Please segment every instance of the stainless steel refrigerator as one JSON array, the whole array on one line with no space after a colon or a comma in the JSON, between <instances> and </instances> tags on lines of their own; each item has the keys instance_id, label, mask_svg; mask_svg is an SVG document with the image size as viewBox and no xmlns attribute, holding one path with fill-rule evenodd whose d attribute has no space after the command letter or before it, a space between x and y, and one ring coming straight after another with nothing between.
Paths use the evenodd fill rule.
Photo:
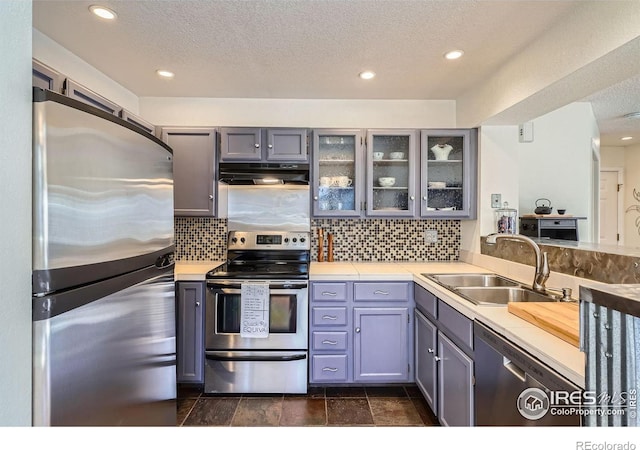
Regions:
<instances>
[{"instance_id":1,"label":"stainless steel refrigerator","mask_svg":"<svg viewBox=\"0 0 640 450\"><path fill-rule=\"evenodd\" d=\"M33 119L33 425L40 426L176 425L176 352L173 260L174 244L172 150L154 136L94 107L46 90L34 88Z\"/></svg>"}]
</instances>

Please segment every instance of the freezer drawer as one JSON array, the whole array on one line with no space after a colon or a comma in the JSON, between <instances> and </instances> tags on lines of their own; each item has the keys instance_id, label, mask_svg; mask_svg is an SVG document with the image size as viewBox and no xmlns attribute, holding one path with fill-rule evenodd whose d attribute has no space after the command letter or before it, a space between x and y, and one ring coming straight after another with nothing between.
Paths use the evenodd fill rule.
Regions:
<instances>
[{"instance_id":1,"label":"freezer drawer","mask_svg":"<svg viewBox=\"0 0 640 450\"><path fill-rule=\"evenodd\" d=\"M155 425L176 426L175 290L172 266L163 270L154 267L40 299L34 299L33 346L33 425L38 426L138 426Z\"/></svg>"}]
</instances>

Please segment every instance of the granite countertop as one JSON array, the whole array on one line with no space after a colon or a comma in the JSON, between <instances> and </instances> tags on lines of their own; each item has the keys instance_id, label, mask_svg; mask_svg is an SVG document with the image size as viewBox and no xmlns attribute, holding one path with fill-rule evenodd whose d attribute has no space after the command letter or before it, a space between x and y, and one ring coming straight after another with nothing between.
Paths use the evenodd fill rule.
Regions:
<instances>
[{"instance_id":1,"label":"granite countertop","mask_svg":"<svg viewBox=\"0 0 640 450\"><path fill-rule=\"evenodd\" d=\"M461 262L395 262L391 263L379 262L312 262L310 266L310 281L389 281L413 281L432 292L443 301L472 320L477 319L515 343L580 387L585 387L585 355L579 349L526 321L508 312L505 306L477 306L421 275L423 273L492 273L488 269ZM208 271L224 263L224 261L176 261L175 281L204 281Z\"/></svg>"}]
</instances>

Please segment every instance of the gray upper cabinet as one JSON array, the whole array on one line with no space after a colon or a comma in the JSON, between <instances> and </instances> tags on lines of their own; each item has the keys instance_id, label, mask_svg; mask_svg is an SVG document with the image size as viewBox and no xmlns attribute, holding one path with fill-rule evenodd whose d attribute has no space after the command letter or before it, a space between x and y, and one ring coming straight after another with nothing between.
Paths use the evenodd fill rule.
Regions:
<instances>
[{"instance_id":1,"label":"gray upper cabinet","mask_svg":"<svg viewBox=\"0 0 640 450\"><path fill-rule=\"evenodd\" d=\"M34 59L32 62L32 86L57 92L61 92L63 75L46 65Z\"/></svg>"},{"instance_id":2,"label":"gray upper cabinet","mask_svg":"<svg viewBox=\"0 0 640 450\"><path fill-rule=\"evenodd\" d=\"M69 97L83 102L103 110L108 113L113 115L120 116L122 108L115 103L68 78L64 82L64 94Z\"/></svg>"},{"instance_id":3,"label":"gray upper cabinet","mask_svg":"<svg viewBox=\"0 0 640 450\"><path fill-rule=\"evenodd\" d=\"M123 108L120 114L121 118L129 123L138 127L142 129L150 134L155 135L156 130L154 125L135 115L124 109Z\"/></svg>"},{"instance_id":4,"label":"gray upper cabinet","mask_svg":"<svg viewBox=\"0 0 640 450\"><path fill-rule=\"evenodd\" d=\"M366 142L366 172L367 176L366 195L366 216L388 216L413 217L416 213L416 184L415 180L416 166L417 130L368 130Z\"/></svg>"},{"instance_id":5,"label":"gray upper cabinet","mask_svg":"<svg viewBox=\"0 0 640 450\"><path fill-rule=\"evenodd\" d=\"M313 215L317 217L329 216L344 217L361 216L362 190L364 186L363 156L362 152L363 138L362 130L314 129L312 133L313 170L312 171Z\"/></svg>"},{"instance_id":6,"label":"gray upper cabinet","mask_svg":"<svg viewBox=\"0 0 640 450\"><path fill-rule=\"evenodd\" d=\"M215 160L216 146L216 128L176 128L162 128L162 140L172 148L173 152L174 198L174 215L179 216L215 216L216 206L215 190L216 182Z\"/></svg>"},{"instance_id":7,"label":"gray upper cabinet","mask_svg":"<svg viewBox=\"0 0 640 450\"><path fill-rule=\"evenodd\" d=\"M436 218L476 218L477 172L477 129L446 129L444 130L421 130L420 159L420 216Z\"/></svg>"},{"instance_id":8,"label":"gray upper cabinet","mask_svg":"<svg viewBox=\"0 0 640 450\"><path fill-rule=\"evenodd\" d=\"M220 162L240 162L244 161L267 162L308 162L308 156L307 129L287 128L250 128L239 127L235 128L220 128Z\"/></svg>"}]
</instances>

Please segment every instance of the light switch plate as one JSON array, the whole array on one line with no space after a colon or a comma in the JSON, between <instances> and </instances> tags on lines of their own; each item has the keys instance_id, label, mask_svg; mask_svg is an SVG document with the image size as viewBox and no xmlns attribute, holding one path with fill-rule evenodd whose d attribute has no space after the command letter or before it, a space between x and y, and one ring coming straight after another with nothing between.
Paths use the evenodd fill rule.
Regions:
<instances>
[{"instance_id":1,"label":"light switch plate","mask_svg":"<svg viewBox=\"0 0 640 450\"><path fill-rule=\"evenodd\" d=\"M501 194L491 194L491 207L494 208L500 208L501 204Z\"/></svg>"},{"instance_id":2,"label":"light switch plate","mask_svg":"<svg viewBox=\"0 0 640 450\"><path fill-rule=\"evenodd\" d=\"M437 230L426 230L425 233L425 239L426 243L437 243L438 241L438 235Z\"/></svg>"}]
</instances>

